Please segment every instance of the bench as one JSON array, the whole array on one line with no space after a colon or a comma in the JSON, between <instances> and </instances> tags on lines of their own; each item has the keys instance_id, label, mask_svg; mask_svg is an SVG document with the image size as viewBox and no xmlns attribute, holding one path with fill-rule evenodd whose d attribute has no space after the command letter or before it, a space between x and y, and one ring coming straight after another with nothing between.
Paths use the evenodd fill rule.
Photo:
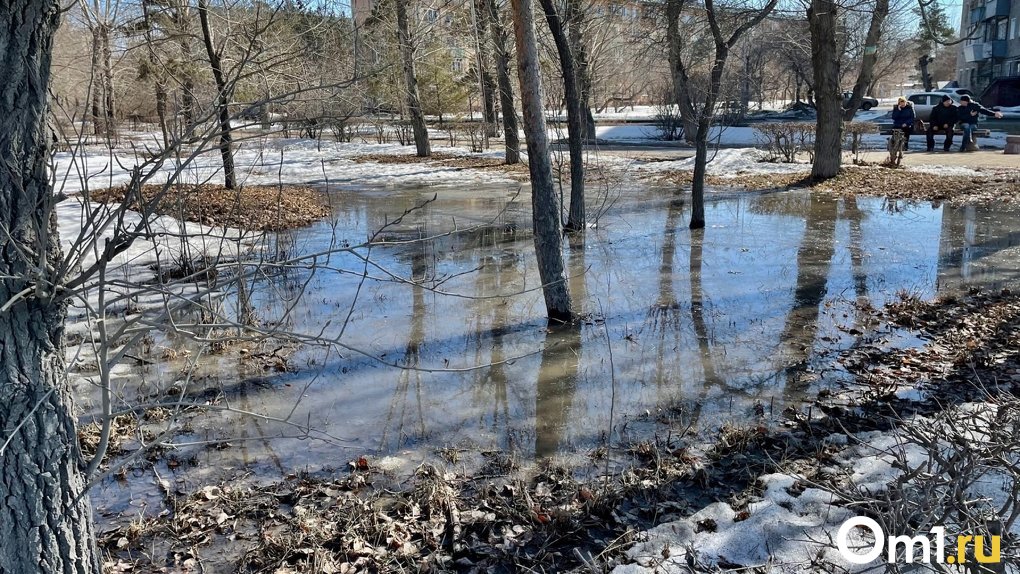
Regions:
<instances>
[{"instance_id":1,"label":"bench","mask_svg":"<svg viewBox=\"0 0 1020 574\"><path fill-rule=\"evenodd\" d=\"M991 132L989 129L976 129L972 132L975 137L989 137ZM891 135L894 131L891 126L880 126L880 135ZM954 129L954 136L962 136L964 132L960 129ZM912 132L916 135L924 135L926 131L919 132ZM941 132L936 132L936 135L941 135Z\"/></svg>"}]
</instances>

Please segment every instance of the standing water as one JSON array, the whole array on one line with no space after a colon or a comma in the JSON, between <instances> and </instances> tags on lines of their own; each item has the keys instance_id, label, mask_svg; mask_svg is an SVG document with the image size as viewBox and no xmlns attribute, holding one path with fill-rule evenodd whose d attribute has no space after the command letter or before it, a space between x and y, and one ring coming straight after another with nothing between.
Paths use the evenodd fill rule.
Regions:
<instances>
[{"instance_id":1,"label":"standing water","mask_svg":"<svg viewBox=\"0 0 1020 574\"><path fill-rule=\"evenodd\" d=\"M1011 206L955 207L867 198L843 199L801 191L761 194L712 195L706 208L707 230L688 230L688 205L668 192L651 189L627 192L583 237L564 241L570 291L581 318L579 329L547 328L533 252L528 204L513 187L461 188L331 189L334 219L276 235L272 249L292 256L375 239L372 248L322 257L317 268L282 272L257 282L252 293L252 314L289 331L338 339L340 346L302 348L290 359L290 372L252 377L234 361L211 358L205 374L193 383L242 411L266 413L294 424L231 413L208 413L193 417L186 432L174 438L199 465L169 470L199 479L246 471L272 476L300 469L340 468L363 453L404 466L417 464L438 447L509 451L522 458L575 457L642 432L635 418L658 407L683 404L692 424L710 430L727 421L746 420L753 403L782 407L811 396L840 378L823 367L825 356L854 344L867 330L859 305L879 306L904 294L927 297L975 286L994 288L1016 285L1020 279L1019 234L1011 229L1020 213ZM173 367L153 363L135 373L140 390L164 389L173 383ZM111 509L123 485L106 484L94 495L99 508Z\"/></svg>"}]
</instances>

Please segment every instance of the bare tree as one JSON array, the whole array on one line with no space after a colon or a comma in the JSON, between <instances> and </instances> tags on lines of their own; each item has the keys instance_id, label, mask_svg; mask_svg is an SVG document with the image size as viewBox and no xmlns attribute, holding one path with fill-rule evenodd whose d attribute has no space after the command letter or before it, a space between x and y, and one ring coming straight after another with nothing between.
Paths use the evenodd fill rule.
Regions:
<instances>
[{"instance_id":1,"label":"bare tree","mask_svg":"<svg viewBox=\"0 0 1020 574\"><path fill-rule=\"evenodd\" d=\"M114 85L111 41L120 8L119 1L107 2L80 0L82 18L92 37L91 51L92 55L92 79L91 116L95 134L115 138L117 126L116 115L116 93Z\"/></svg>"},{"instance_id":2,"label":"bare tree","mask_svg":"<svg viewBox=\"0 0 1020 574\"><path fill-rule=\"evenodd\" d=\"M518 76L520 87L532 190L533 230L537 263L542 284L548 318L568 323L572 318L571 303L565 277L561 246L561 234L552 175L548 138L543 110L543 100L538 49L535 31L531 0L511 0L518 62Z\"/></svg>"},{"instance_id":3,"label":"bare tree","mask_svg":"<svg viewBox=\"0 0 1020 574\"><path fill-rule=\"evenodd\" d=\"M203 40L217 90L217 104L220 142L219 147L222 161L224 176L224 184L227 189L235 189L237 185L233 158L232 143L232 128L230 122L230 111L229 107L232 97L232 91L229 86L224 71L220 52L215 45L209 21L209 7L208 0L198 0L198 10L201 26Z\"/></svg>"},{"instance_id":4,"label":"bare tree","mask_svg":"<svg viewBox=\"0 0 1020 574\"><path fill-rule=\"evenodd\" d=\"M704 12L712 37L714 51L708 85L704 87L696 109L689 110L696 119L695 152L695 163L692 184L692 212L690 226L693 230L705 227L704 202L704 189L708 158L708 136L715 114L716 103L722 88L722 82L729 54L743 35L764 20L776 7L778 0L770 0L758 7L734 6L717 6L713 0L705 0ZM680 102L688 102L693 109L695 100L693 86L688 73L689 64L685 64L679 56L672 62L675 72L674 81L680 93ZM668 25L673 27L683 9L683 0L672 0L667 9L669 14ZM671 42L671 60L674 45L679 40L675 39Z\"/></svg>"},{"instance_id":5,"label":"bare tree","mask_svg":"<svg viewBox=\"0 0 1020 574\"><path fill-rule=\"evenodd\" d=\"M562 19L557 12L552 0L539 0L545 12L546 20L556 46L564 89L564 98L567 110L567 124L570 165L570 202L568 218L565 228L569 231L582 231L585 226L585 203L584 194L585 176L583 152L584 120L582 113L582 101L579 89L578 72L575 66L575 57Z\"/></svg>"},{"instance_id":6,"label":"bare tree","mask_svg":"<svg viewBox=\"0 0 1020 574\"><path fill-rule=\"evenodd\" d=\"M0 504L0 572L42 571L68 573L99 573L100 566L93 535L90 501L85 494L82 456L78 450L69 388L64 375L64 323L67 302L56 292L55 267L62 255L52 211L56 202L47 173L46 114L52 40L59 23L60 5L56 0L14 0L0 4L0 34L5 40L5 55L0 62L0 129L0 157L4 158L0 183L0 226L5 230L0 242L0 424L0 484L4 484Z\"/></svg>"},{"instance_id":7,"label":"bare tree","mask_svg":"<svg viewBox=\"0 0 1020 574\"><path fill-rule=\"evenodd\" d=\"M518 163L520 159L518 130L512 85L509 68L511 58L508 46L509 36L504 23L501 11L497 5L497 0L486 0L486 8L492 33L497 80L500 98L500 109L503 125L505 148L505 164L512 165Z\"/></svg>"},{"instance_id":8,"label":"bare tree","mask_svg":"<svg viewBox=\"0 0 1020 574\"><path fill-rule=\"evenodd\" d=\"M875 66L878 59L884 25L890 10L889 0L876 0L873 9L862 55L862 59L858 75L850 98L844 110L843 121L852 121L873 79Z\"/></svg>"},{"instance_id":9,"label":"bare tree","mask_svg":"<svg viewBox=\"0 0 1020 574\"><path fill-rule=\"evenodd\" d=\"M810 31L812 66L814 78L814 99L817 112L814 161L811 174L814 179L827 179L837 175L841 165L842 115L842 97L839 84L840 54L837 44L838 6L834 0L811 0L807 13Z\"/></svg>"},{"instance_id":10,"label":"bare tree","mask_svg":"<svg viewBox=\"0 0 1020 574\"><path fill-rule=\"evenodd\" d=\"M406 101L412 124L417 155L421 157L431 157L431 149L424 117L421 106L415 66L414 48L410 34L407 9L408 0L395 0L398 41L404 75Z\"/></svg>"}]
</instances>

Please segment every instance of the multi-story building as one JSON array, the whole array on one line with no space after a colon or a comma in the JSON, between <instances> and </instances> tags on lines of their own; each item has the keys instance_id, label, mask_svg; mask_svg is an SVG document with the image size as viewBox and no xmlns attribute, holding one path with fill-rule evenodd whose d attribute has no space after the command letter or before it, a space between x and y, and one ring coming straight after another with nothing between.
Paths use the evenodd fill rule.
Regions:
<instances>
[{"instance_id":1,"label":"multi-story building","mask_svg":"<svg viewBox=\"0 0 1020 574\"><path fill-rule=\"evenodd\" d=\"M1020 76L1020 0L964 0L961 19L960 37L965 39L960 45L957 62L957 80L960 85L979 94L995 80L1003 77Z\"/></svg>"}]
</instances>

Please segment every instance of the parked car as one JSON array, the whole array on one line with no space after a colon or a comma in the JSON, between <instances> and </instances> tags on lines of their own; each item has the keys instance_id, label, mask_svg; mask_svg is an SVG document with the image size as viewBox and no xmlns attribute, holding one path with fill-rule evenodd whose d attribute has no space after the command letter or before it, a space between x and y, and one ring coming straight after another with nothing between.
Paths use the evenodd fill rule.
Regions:
<instances>
[{"instance_id":1,"label":"parked car","mask_svg":"<svg viewBox=\"0 0 1020 574\"><path fill-rule=\"evenodd\" d=\"M910 95L907 98L913 105L916 117L925 122L929 121L931 110L936 106L941 104L943 96L948 95L953 99L954 103L959 105L961 95L970 95L972 102L979 103L972 95L963 93L957 94L950 91L935 91L931 92L923 92Z\"/></svg>"},{"instance_id":2,"label":"parked car","mask_svg":"<svg viewBox=\"0 0 1020 574\"><path fill-rule=\"evenodd\" d=\"M875 98L870 96L865 96L860 104L859 109L866 111L878 106L879 101ZM852 96L852 92L847 91L843 93L843 102L844 108Z\"/></svg>"},{"instance_id":3,"label":"parked car","mask_svg":"<svg viewBox=\"0 0 1020 574\"><path fill-rule=\"evenodd\" d=\"M968 89L964 88L941 88L933 91L935 92L946 93L957 96L955 99L958 102L959 96L966 95L970 96L974 100L976 95Z\"/></svg>"}]
</instances>

